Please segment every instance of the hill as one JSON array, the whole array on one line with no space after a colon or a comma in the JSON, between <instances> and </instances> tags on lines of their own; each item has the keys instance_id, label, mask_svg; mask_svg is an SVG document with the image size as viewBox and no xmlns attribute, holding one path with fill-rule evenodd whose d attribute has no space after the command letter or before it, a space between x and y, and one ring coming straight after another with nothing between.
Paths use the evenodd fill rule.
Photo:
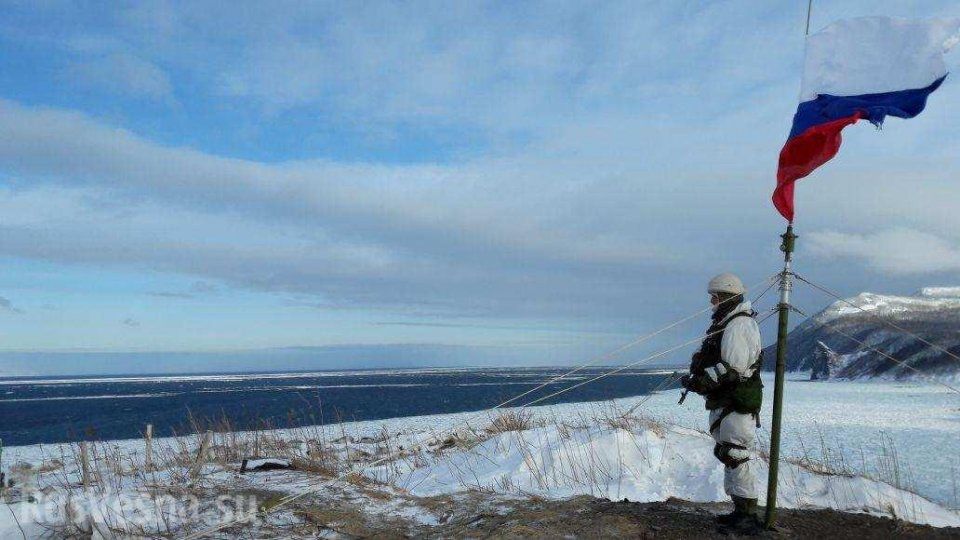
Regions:
<instances>
[{"instance_id":1,"label":"hill","mask_svg":"<svg viewBox=\"0 0 960 540\"><path fill-rule=\"evenodd\" d=\"M881 295L866 292L844 301L838 301L797 326L789 333L787 371L811 371L813 378L842 378L849 379L882 377L895 379L924 378L960 378L960 361L885 323L890 322L955 354L960 356L960 287L927 287L910 296ZM775 344L764 349L765 369L773 369L776 353ZM905 363L908 367L899 364L879 354L878 350Z\"/></svg>"}]
</instances>

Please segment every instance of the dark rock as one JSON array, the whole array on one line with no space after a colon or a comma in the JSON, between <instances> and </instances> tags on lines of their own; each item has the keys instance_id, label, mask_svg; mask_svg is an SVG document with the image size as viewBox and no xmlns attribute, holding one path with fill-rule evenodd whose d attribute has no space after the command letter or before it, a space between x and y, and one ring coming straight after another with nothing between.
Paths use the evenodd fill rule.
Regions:
<instances>
[{"instance_id":1,"label":"dark rock","mask_svg":"<svg viewBox=\"0 0 960 540\"><path fill-rule=\"evenodd\" d=\"M251 472L277 470L284 470L292 468L290 461L285 459L273 458L259 458L257 459L244 459L241 464L240 473Z\"/></svg>"}]
</instances>

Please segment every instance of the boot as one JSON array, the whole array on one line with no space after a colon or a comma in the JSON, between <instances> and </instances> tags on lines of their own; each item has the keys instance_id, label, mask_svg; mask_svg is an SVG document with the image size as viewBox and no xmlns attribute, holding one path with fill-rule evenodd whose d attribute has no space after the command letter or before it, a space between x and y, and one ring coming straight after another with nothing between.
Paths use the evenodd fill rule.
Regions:
<instances>
[{"instance_id":1,"label":"boot","mask_svg":"<svg viewBox=\"0 0 960 540\"><path fill-rule=\"evenodd\" d=\"M731 496L734 504L734 510L730 513L718 516L714 519L718 524L723 525L739 520L741 516L748 514L756 515L757 499L747 499L735 496Z\"/></svg>"},{"instance_id":2,"label":"boot","mask_svg":"<svg viewBox=\"0 0 960 540\"><path fill-rule=\"evenodd\" d=\"M726 534L749 535L759 534L762 530L762 526L757 515L757 499L745 499L734 496L735 509L733 513L726 516L722 516L723 522L718 517L718 522L720 522L719 532Z\"/></svg>"}]
</instances>

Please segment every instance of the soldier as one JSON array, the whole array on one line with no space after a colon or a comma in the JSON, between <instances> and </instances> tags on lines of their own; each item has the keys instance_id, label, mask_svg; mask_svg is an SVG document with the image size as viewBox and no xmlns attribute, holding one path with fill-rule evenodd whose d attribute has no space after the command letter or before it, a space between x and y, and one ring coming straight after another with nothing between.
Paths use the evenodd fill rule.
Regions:
<instances>
[{"instance_id":1,"label":"soldier","mask_svg":"<svg viewBox=\"0 0 960 540\"><path fill-rule=\"evenodd\" d=\"M762 397L762 386L760 375L762 360L760 331L751 303L744 299L745 290L741 280L733 274L723 273L710 280L708 290L714 310L710 327L699 351L693 355L690 371L681 381L684 388L704 396L709 414L710 432L716 442L714 454L725 467L724 490L734 501L734 512L717 518L723 529L744 532L756 530L760 525L757 515L757 477L753 455Z\"/></svg>"}]
</instances>

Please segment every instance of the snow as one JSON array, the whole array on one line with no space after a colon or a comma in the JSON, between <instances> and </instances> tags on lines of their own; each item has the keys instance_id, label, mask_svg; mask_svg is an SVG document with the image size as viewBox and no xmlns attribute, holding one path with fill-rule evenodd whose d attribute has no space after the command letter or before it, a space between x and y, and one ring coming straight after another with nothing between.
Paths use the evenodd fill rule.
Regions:
<instances>
[{"instance_id":1,"label":"snow","mask_svg":"<svg viewBox=\"0 0 960 540\"><path fill-rule=\"evenodd\" d=\"M925 287L920 289L918 295L926 297L956 297L960 298L960 287Z\"/></svg>"},{"instance_id":2,"label":"snow","mask_svg":"<svg viewBox=\"0 0 960 540\"><path fill-rule=\"evenodd\" d=\"M28 538L39 538L44 536L47 531L36 521L31 520L18 523L19 517L27 513L25 509L30 503L16 503L12 504L3 504L7 509L0 511L0 538L21 538L25 536Z\"/></svg>"},{"instance_id":3,"label":"snow","mask_svg":"<svg viewBox=\"0 0 960 540\"><path fill-rule=\"evenodd\" d=\"M478 440L475 446L428 451L364 471L372 479L393 481L396 491L388 498L366 500L360 490L346 483L320 484L320 495L336 501L340 496L363 500L364 511L376 515L402 517L425 525L436 524L437 514L417 504L417 497L431 495L463 496L472 488L483 487L491 497L532 493L549 498L582 494L638 501L656 501L674 497L698 501L723 501L722 468L712 455L713 441L705 434L706 414L699 399L693 397L677 407L677 390L652 395L604 402L535 407L529 409L539 427ZM936 386L913 383L873 382L807 382L793 379L787 383L783 454L789 462L781 465L779 504L788 507L826 507L887 516L892 509L901 519L940 526L960 526L960 516L946 508L955 501L951 486L960 465L960 411L956 395ZM491 416L474 412L358 422L312 428L327 441L336 441L347 455L376 454L376 438L388 433L393 446L413 447L467 421L477 431L490 424ZM237 473L238 462L223 470L212 464L203 468L204 481L218 493L239 492L246 488L280 489L290 494L318 488L317 477L295 470ZM148 513L158 504L142 495L143 484L128 476L115 481L115 493L73 503L90 511L119 499ZM29 538L45 532L37 523L40 514L33 503L15 503L0 511L0 538L21 537L10 509L20 515ZM75 448L65 444L5 448L4 463L39 463L73 453ZM111 441L104 446L126 455L125 462L142 460L143 440ZM638 418L625 425L609 421L643 400ZM75 467L63 470L60 485L78 483L79 474ZM176 482L176 471L158 471L151 481ZM59 491L42 502L57 509L68 495ZM157 438L154 445L177 448L184 440ZM279 523L296 517L280 511L268 519ZM760 467L759 493L765 493L766 463ZM188 452L195 452L196 437L186 438ZM767 394L763 419L768 422L771 399ZM760 432L760 447L769 439L766 426ZM203 518L213 522L217 514L208 509ZM819 474L825 467L845 474ZM771 379L766 379L766 392L772 389Z\"/></svg>"},{"instance_id":4,"label":"snow","mask_svg":"<svg viewBox=\"0 0 960 540\"><path fill-rule=\"evenodd\" d=\"M396 482L417 496L432 496L472 489L533 494L546 497L568 497L581 494L642 502L661 501L674 497L699 502L717 502L729 500L723 490L723 473L713 454L714 441L702 432L671 426L663 430L652 424L628 429L594 426L567 432L559 426L548 426L528 431L501 434L473 448L442 456L425 466L411 466ZM904 519L939 526L960 526L960 516L918 496L906 493L887 484L865 478L817 474L794 464L785 463L780 467L779 505L790 508L826 507L844 511L888 515L891 510ZM760 468L760 484L767 476L765 461Z\"/></svg>"},{"instance_id":5,"label":"snow","mask_svg":"<svg viewBox=\"0 0 960 540\"><path fill-rule=\"evenodd\" d=\"M866 311L882 315L916 311L927 311L960 308L960 287L956 288L926 288L921 290L919 296L905 296L883 295L865 292L854 297L835 302L814 317L814 321L819 324L825 324L843 316L856 314Z\"/></svg>"},{"instance_id":6,"label":"snow","mask_svg":"<svg viewBox=\"0 0 960 540\"><path fill-rule=\"evenodd\" d=\"M901 485L943 505L955 508L959 506L953 486L954 481L960 484L960 396L941 386L919 381L809 381L807 373L791 374L784 390L785 400L782 456L798 459L813 455L820 460L826 446L828 461L858 474L865 473L893 483L897 481L889 455L896 454ZM674 391L655 395L644 407L645 415L662 421L688 427L703 427L705 414L700 399L689 399L683 408L677 406ZM764 425L759 432L762 444L769 439L769 420L771 416L773 383L772 374L764 373Z\"/></svg>"}]
</instances>

